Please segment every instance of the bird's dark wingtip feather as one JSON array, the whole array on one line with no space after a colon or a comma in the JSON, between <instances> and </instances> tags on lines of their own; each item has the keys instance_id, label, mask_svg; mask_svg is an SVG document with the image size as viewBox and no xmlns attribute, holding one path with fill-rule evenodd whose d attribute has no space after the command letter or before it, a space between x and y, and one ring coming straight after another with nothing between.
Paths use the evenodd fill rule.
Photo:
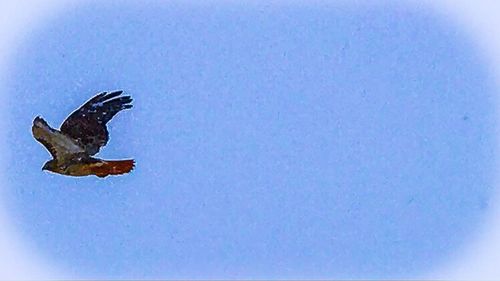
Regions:
<instances>
[{"instance_id":1,"label":"bird's dark wingtip feather","mask_svg":"<svg viewBox=\"0 0 500 281\"><path fill-rule=\"evenodd\" d=\"M102 102L110 100L122 94L124 92L122 91L113 91L115 92L110 92L108 93L100 99L100 102Z\"/></svg>"},{"instance_id":2,"label":"bird's dark wingtip feather","mask_svg":"<svg viewBox=\"0 0 500 281\"><path fill-rule=\"evenodd\" d=\"M101 92L97 94L92 98L90 99L93 100L97 101L103 98L107 93L108 92L104 91L102 92Z\"/></svg>"},{"instance_id":3,"label":"bird's dark wingtip feather","mask_svg":"<svg viewBox=\"0 0 500 281\"><path fill-rule=\"evenodd\" d=\"M127 97L120 98L120 102L123 104L128 104L132 103L133 99L131 97L127 96Z\"/></svg>"}]
</instances>

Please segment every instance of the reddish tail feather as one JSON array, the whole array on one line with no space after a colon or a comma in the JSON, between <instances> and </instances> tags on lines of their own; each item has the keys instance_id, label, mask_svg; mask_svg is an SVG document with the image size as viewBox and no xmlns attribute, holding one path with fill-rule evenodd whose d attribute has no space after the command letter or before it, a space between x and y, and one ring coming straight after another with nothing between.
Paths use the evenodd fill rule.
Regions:
<instances>
[{"instance_id":1,"label":"reddish tail feather","mask_svg":"<svg viewBox=\"0 0 500 281\"><path fill-rule=\"evenodd\" d=\"M109 175L118 175L130 172L135 166L135 160L116 160L108 161L104 160L98 164L94 165L91 169L92 173L99 177L105 177Z\"/></svg>"}]
</instances>

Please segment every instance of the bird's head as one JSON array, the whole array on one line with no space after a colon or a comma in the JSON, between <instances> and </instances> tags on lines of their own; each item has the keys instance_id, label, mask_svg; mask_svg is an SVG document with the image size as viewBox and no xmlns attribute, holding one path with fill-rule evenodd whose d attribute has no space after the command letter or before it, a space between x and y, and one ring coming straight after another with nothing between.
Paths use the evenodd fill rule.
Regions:
<instances>
[{"instance_id":1,"label":"bird's head","mask_svg":"<svg viewBox=\"0 0 500 281\"><path fill-rule=\"evenodd\" d=\"M53 160L49 160L51 161L47 161L42 168L42 171L45 170L51 171L55 171L56 167L56 162Z\"/></svg>"}]
</instances>

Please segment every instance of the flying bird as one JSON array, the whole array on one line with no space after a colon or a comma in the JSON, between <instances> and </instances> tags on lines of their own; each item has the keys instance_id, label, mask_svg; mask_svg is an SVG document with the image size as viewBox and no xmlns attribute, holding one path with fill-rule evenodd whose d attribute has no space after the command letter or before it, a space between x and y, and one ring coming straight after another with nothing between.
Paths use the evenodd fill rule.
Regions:
<instances>
[{"instance_id":1,"label":"flying bird","mask_svg":"<svg viewBox=\"0 0 500 281\"><path fill-rule=\"evenodd\" d=\"M47 148L53 158L45 163L41 169L64 175L73 176L82 176L95 175L99 177L105 177L109 175L118 175L130 172L134 167L135 163L133 159L121 160L104 160L92 157L99 152L100 148L106 145L109 139L109 135L106 125L116 114L122 110L132 108L132 98L129 96L120 96L124 91L115 91L113 92L103 92L98 94L89 100L78 109L69 115L58 130L50 127L45 120L38 116L33 120L32 132L35 139Z\"/></svg>"}]
</instances>

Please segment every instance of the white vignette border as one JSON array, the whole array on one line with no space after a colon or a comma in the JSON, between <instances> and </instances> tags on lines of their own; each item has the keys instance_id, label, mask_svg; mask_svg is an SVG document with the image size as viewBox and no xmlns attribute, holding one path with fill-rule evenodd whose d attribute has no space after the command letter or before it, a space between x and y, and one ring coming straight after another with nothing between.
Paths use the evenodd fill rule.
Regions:
<instances>
[{"instance_id":1,"label":"white vignette border","mask_svg":"<svg viewBox=\"0 0 500 281\"><path fill-rule=\"evenodd\" d=\"M465 30L483 54L486 67L492 71L496 80L495 87L500 88L500 33L497 29L500 25L500 2L495 0L478 0L474 1L462 0L426 0L422 1L412 0L404 0L410 5L414 5L418 7L427 6ZM448 263L419 278L493 280L497 279L500 274L500 267L497 263L500 259L500 190L496 188L491 209L471 243L467 244L451 258ZM4 73L8 72L9 61L17 46L41 23L56 16L64 10L89 1L83 0L5 0L0 3L0 90L2 89ZM7 212L0 204L0 224L2 228L0 235L0 279L39 279L66 278L70 276L54 265L47 262L39 255L32 253L29 248L16 233L9 220ZM313 5L318 4L325 4L332 5L342 4L371 5L374 1L363 0L299 1L293 0L283 1L265 1L267 5L288 3ZM6 96L0 94L0 113L5 112L5 106L9 103ZM257 3L265 0L253 1L220 0L225 3ZM0 148L0 156L8 153L2 144ZM0 157L0 167L6 165L4 157ZM0 127L5 127L4 118L0 118ZM5 179L0 175L0 184L5 184ZM496 154L497 160L500 149L499 141ZM495 133L500 136L500 129L495 127ZM4 138L4 132L0 130L0 140ZM500 183L500 176L497 176L495 184ZM500 169L496 168L496 175L500 175ZM391 2L381 0L376 3Z\"/></svg>"}]
</instances>

